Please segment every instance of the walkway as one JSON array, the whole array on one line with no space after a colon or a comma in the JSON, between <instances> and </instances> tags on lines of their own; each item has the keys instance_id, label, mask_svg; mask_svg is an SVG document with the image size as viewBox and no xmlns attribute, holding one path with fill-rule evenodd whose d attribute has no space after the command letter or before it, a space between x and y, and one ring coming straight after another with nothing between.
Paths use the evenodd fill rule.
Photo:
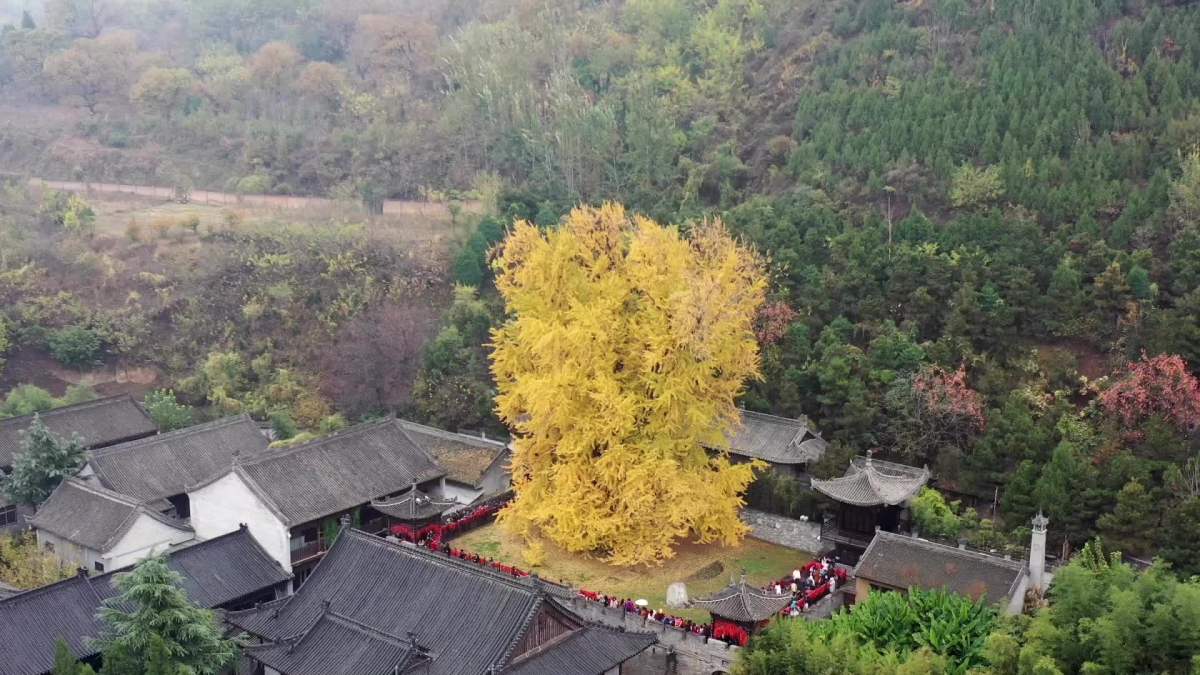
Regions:
<instances>
[{"instance_id":1,"label":"walkway","mask_svg":"<svg viewBox=\"0 0 1200 675\"><path fill-rule=\"evenodd\" d=\"M338 206L337 201L324 197L248 194L244 195L204 190L193 190L188 197L190 203L218 206L249 206L286 209L313 209L332 208ZM58 181L30 178L30 186L90 194L126 195L171 200L175 198L174 188L166 187L90 182ZM412 215L450 218L450 211L448 203L404 200L384 200L383 215ZM465 212L479 212L482 206L478 201L459 202Z\"/></svg>"}]
</instances>

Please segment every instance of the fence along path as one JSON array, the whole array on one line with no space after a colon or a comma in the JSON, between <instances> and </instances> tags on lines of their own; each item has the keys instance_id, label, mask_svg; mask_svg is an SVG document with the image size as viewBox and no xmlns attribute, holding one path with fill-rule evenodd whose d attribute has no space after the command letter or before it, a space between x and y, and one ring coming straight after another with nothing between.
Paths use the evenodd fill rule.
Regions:
<instances>
[{"instance_id":1,"label":"fence along path","mask_svg":"<svg viewBox=\"0 0 1200 675\"><path fill-rule=\"evenodd\" d=\"M192 190L189 195L189 202L217 206L244 206L309 210L335 207L335 200L323 197L226 193L204 190ZM30 186L73 192L125 195L171 200L175 198L174 188L113 183L60 181L30 178ZM429 216L449 219L450 213L448 204L439 202L399 200L384 200L383 215ZM478 202L462 202L463 210L474 212L480 209Z\"/></svg>"}]
</instances>

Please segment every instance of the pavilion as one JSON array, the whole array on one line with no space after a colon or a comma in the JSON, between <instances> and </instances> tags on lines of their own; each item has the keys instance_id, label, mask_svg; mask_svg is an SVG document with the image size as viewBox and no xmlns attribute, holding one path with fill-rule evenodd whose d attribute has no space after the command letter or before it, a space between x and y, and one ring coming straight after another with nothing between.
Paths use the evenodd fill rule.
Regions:
<instances>
[{"instance_id":1,"label":"pavilion","mask_svg":"<svg viewBox=\"0 0 1200 675\"><path fill-rule=\"evenodd\" d=\"M735 637L734 641L744 645L747 638L765 628L771 618L777 615L792 602L792 593L776 594L761 590L747 583L744 574L739 581L705 598L692 600L691 607L707 610L713 618L713 638L730 641L730 637Z\"/></svg>"},{"instance_id":2,"label":"pavilion","mask_svg":"<svg viewBox=\"0 0 1200 675\"><path fill-rule=\"evenodd\" d=\"M833 544L840 559L848 563L855 562L870 543L877 530L895 532L907 529L907 507L910 501L931 478L927 467L919 468L875 459L868 457L854 457L844 476L827 480L813 479L812 487L837 502L838 509L836 514L823 520L821 531L822 540Z\"/></svg>"}]
</instances>

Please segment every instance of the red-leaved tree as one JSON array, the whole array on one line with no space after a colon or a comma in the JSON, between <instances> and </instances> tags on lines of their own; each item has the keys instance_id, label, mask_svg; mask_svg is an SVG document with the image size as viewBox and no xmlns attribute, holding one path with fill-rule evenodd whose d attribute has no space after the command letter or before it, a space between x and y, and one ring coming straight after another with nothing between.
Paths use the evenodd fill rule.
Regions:
<instances>
[{"instance_id":1,"label":"red-leaved tree","mask_svg":"<svg viewBox=\"0 0 1200 675\"><path fill-rule=\"evenodd\" d=\"M1117 419L1128 429L1136 427L1148 418L1158 416L1181 430L1188 431L1200 428L1200 381L1190 373L1185 360L1177 355L1161 355L1149 357L1144 354L1140 360L1129 365L1124 377L1099 395L1099 402L1105 413Z\"/></svg>"},{"instance_id":2,"label":"red-leaved tree","mask_svg":"<svg viewBox=\"0 0 1200 675\"><path fill-rule=\"evenodd\" d=\"M894 450L904 460L915 463L956 463L957 457L986 426L983 397L968 384L965 367L950 372L942 367L929 365L910 377L896 380L886 396L889 416L888 426Z\"/></svg>"},{"instance_id":3,"label":"red-leaved tree","mask_svg":"<svg viewBox=\"0 0 1200 675\"><path fill-rule=\"evenodd\" d=\"M796 311L786 303L781 301L773 301L762 306L758 313L755 324L755 333L761 346L766 346L776 343L784 337L790 325L797 315Z\"/></svg>"}]
</instances>

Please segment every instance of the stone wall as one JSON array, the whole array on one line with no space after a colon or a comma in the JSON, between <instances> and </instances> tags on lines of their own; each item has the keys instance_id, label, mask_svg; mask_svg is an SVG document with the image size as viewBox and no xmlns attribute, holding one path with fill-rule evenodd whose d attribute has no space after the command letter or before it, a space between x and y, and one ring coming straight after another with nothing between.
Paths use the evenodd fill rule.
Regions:
<instances>
[{"instance_id":1,"label":"stone wall","mask_svg":"<svg viewBox=\"0 0 1200 675\"><path fill-rule=\"evenodd\" d=\"M596 602L577 597L570 601L570 607L575 613L588 620L633 632L653 632L659 641L654 647L626 664L621 673L632 675L711 675L715 673L728 673L740 647L717 640L708 639L674 627L647 620L636 614L627 613L621 608L611 608Z\"/></svg>"},{"instance_id":2,"label":"stone wall","mask_svg":"<svg viewBox=\"0 0 1200 675\"><path fill-rule=\"evenodd\" d=\"M818 556L828 547L820 541L820 523L812 521L800 521L748 508L741 511L742 518L752 529L752 535L756 538L783 546L806 552Z\"/></svg>"}]
</instances>

